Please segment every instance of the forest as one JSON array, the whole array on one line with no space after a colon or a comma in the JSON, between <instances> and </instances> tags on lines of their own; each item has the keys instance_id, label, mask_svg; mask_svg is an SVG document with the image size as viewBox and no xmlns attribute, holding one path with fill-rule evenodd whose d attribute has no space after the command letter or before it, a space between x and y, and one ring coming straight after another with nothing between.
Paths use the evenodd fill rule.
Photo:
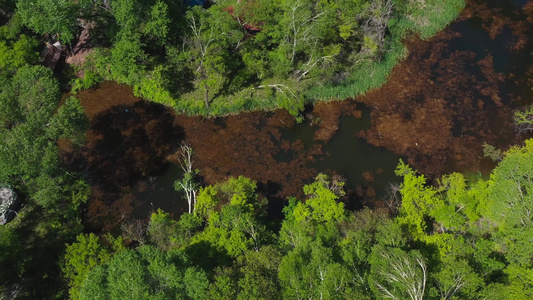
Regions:
<instances>
[{"instance_id":1,"label":"forest","mask_svg":"<svg viewBox=\"0 0 533 300\"><path fill-rule=\"evenodd\" d=\"M349 181L335 172L315 172L311 179L285 189L294 193L280 200L267 193L264 182L238 174L212 175L217 169L197 169L196 156L203 155L176 127L171 118L199 117L203 125L227 116L244 116L249 112L279 112L279 123L316 123L327 122L309 112L316 104L338 100L350 101L385 84L394 68L409 57L409 40L428 41L460 17L466 4L463 0L215 0L204 1L158 0L0 0L0 200L10 200L0 204L0 299L476 299L533 299L533 138L533 107L513 111L507 123L512 123L519 145L502 147L483 144L486 159L493 168L487 173L421 174L402 157L393 172L400 182L381 194L359 206ZM98 209L113 210L138 182L133 177L154 181L163 167L163 160L182 168L173 185L188 206L177 213L152 206L145 219L135 219L123 212L118 220L103 214L98 216L113 226L94 226L89 216L99 198ZM132 105L119 98L108 110L117 114L92 113L80 95L95 91L110 82L131 88L134 97L145 99ZM304 141L279 146L290 152L307 151ZM445 106L444 98L434 99L435 107ZM130 150L119 142L136 140ZM156 116L148 120L139 112L150 112ZM270 128L271 140L282 134ZM100 164L95 171L82 164ZM384 170L365 174L371 178ZM427 110L421 103L416 112ZM409 121L419 115L408 113ZM259 127L272 126L265 120Z\"/></svg>"}]
</instances>

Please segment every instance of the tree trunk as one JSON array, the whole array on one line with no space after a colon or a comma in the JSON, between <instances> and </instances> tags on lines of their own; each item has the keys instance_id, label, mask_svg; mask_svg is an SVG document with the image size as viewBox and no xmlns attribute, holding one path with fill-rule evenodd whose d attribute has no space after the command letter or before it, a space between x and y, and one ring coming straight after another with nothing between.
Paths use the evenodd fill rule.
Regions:
<instances>
[{"instance_id":1,"label":"tree trunk","mask_svg":"<svg viewBox=\"0 0 533 300\"><path fill-rule=\"evenodd\" d=\"M205 94L205 98L204 98L206 109L209 109L209 100L208 89L207 84L204 84Z\"/></svg>"},{"instance_id":2,"label":"tree trunk","mask_svg":"<svg viewBox=\"0 0 533 300\"><path fill-rule=\"evenodd\" d=\"M190 215L192 211L191 207L192 209L192 201L191 192L189 191L186 192L187 194L189 209L189 213Z\"/></svg>"},{"instance_id":3,"label":"tree trunk","mask_svg":"<svg viewBox=\"0 0 533 300\"><path fill-rule=\"evenodd\" d=\"M197 203L196 192L197 191L193 190L193 212L195 212L196 205Z\"/></svg>"}]
</instances>

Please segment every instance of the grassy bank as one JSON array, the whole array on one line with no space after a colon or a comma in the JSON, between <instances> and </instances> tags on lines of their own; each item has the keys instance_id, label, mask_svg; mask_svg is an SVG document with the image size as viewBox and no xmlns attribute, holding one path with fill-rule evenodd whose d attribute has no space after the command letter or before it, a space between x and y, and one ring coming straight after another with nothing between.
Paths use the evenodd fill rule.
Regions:
<instances>
[{"instance_id":1,"label":"grassy bank","mask_svg":"<svg viewBox=\"0 0 533 300\"><path fill-rule=\"evenodd\" d=\"M424 40L428 40L457 18L464 7L465 4L464 0L451 0L445 1L431 0L420 3L417 9L409 9L404 6L397 6L399 10L404 10L389 22L389 27L390 33L388 37L388 50L384 57L381 61L373 61L369 60L361 62L348 77L348 78L338 85L326 85L313 87L306 92L306 96L310 99L317 100L343 99L356 97L363 94L372 89L378 88L385 83L394 66L408 55L408 51L402 42L406 39L417 36Z\"/></svg>"},{"instance_id":2,"label":"grassy bank","mask_svg":"<svg viewBox=\"0 0 533 300\"><path fill-rule=\"evenodd\" d=\"M217 116L232 114L242 111L269 110L280 108L287 109L293 115L298 116L305 104L311 104L317 101L352 98L363 94L372 89L378 88L385 83L394 66L407 56L408 52L403 43L406 39L417 37L425 40L429 39L458 17L465 4L463 0L394 1L393 17L388 21L387 32L382 50L382 55L361 55L373 47L377 47L375 43L367 47L363 41L352 42L358 49L351 49L355 54L347 55L349 61L345 59L345 63L338 63L337 69L330 72L334 75L322 76L327 72L318 72L301 80L292 75L280 75L273 72L265 78L252 80L243 76L241 70L234 69L236 75L227 74L223 76L217 73L204 81L211 84L218 79L223 83L215 83L215 88L210 89L208 105L205 100L206 93L199 82L183 82L197 87L178 92L172 91L176 84L173 78L169 78L169 73L173 66L152 62L150 67L135 65L135 68L125 73L113 71L113 54L106 50L99 51L83 66L86 76L75 80L73 90L77 90L87 88L102 80L111 80L134 86L134 95L172 107L181 114L192 115Z\"/></svg>"}]
</instances>

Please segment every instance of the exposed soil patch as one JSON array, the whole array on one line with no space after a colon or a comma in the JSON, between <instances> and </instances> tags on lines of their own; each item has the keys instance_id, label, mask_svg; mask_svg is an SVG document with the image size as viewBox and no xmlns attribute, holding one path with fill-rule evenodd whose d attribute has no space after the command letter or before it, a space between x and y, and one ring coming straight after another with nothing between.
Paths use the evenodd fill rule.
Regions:
<instances>
[{"instance_id":1,"label":"exposed soil patch","mask_svg":"<svg viewBox=\"0 0 533 300\"><path fill-rule=\"evenodd\" d=\"M77 66L81 66L85 61L87 57L92 51L92 46L90 40L91 40L90 35L91 25L87 23L79 35L76 44L72 47L72 51L67 55L65 62L68 64L72 64ZM83 75L80 72L78 75L79 76Z\"/></svg>"}]
</instances>

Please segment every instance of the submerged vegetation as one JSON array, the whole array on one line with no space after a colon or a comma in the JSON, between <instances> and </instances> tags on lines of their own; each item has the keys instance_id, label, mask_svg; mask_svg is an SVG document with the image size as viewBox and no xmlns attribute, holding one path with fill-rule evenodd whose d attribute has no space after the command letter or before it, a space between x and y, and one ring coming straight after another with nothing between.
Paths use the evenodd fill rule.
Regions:
<instances>
[{"instance_id":1,"label":"submerged vegetation","mask_svg":"<svg viewBox=\"0 0 533 300\"><path fill-rule=\"evenodd\" d=\"M182 297L186 299L407 299L528 299L533 297L531 278L533 250L530 245L533 227L531 194L533 169L533 140L527 140L525 147L514 147L507 152L488 180L467 181L463 175L456 173L442 177L437 187L428 186L425 178L400 161L396 173L404 179L399 190L402 201L399 209L369 209L353 212L344 210L342 182L336 182L321 173L313 183L304 187L306 198L301 200L291 198L284 210L284 218L279 226L270 223L266 217L266 200L258 197L255 183L244 176L200 189L195 213L183 215L178 222L162 211L155 212L143 231L144 237L129 236L123 241L140 245L129 250L116 246L110 252L108 238L99 240L93 235L80 235L77 242L68 247L65 269L72 270L82 261L91 261L90 265L85 264L82 271L70 274L71 294L80 299L141 299ZM75 254L72 249L86 249Z\"/></svg>"},{"instance_id":2,"label":"submerged vegetation","mask_svg":"<svg viewBox=\"0 0 533 300\"><path fill-rule=\"evenodd\" d=\"M312 299L533 299L533 257L532 238L533 140L526 141L525 146L503 151L487 144L484 152L499 164L488 179L476 178L469 180L457 173L444 176L433 185L402 161L395 172L404 179L400 186L391 185L388 207L348 211L344 179L321 174L303 188L303 197L288 197L279 220L269 214L269 200L257 193L258 182L242 176L206 186L199 173L193 166L193 150L187 143L182 146L183 177L175 182L175 187L185 191L190 209L177 220L161 209L153 212L148 222L124 220L120 232L91 232L82 222L82 211L91 194L86 168L77 173L67 166L61 151L81 152L89 122L75 94L108 79L133 86L136 95L192 115L215 116L250 110L284 108L296 117L312 101L357 96L384 83L393 66L408 54L402 41L414 35L426 40L454 20L465 5L463 0L338 0L209 1L202 7L169 0L122 0L104 1L82 0L0 0L0 187L11 187L24 204L13 221L0 227L0 298L52 299ZM158 133L170 140L179 138L176 133L162 132L174 126L171 118L114 121L111 114L102 118L98 126L138 126L139 130L125 134L117 129L107 150L92 162L102 170L114 165L106 156L125 156L126 172L150 173L136 166L132 158L142 157L148 165L152 162L144 149L115 149L117 142ZM61 51L70 58L85 55L73 69L51 71L57 62L52 62ZM531 131L531 110L515 114L519 132ZM124 115L135 115L127 105L113 107ZM110 171L97 180L106 181L119 175ZM110 184L117 190L126 189L122 180ZM170 151L170 145L158 154L158 161ZM61 90L70 90L73 95L61 98Z\"/></svg>"}]
</instances>

